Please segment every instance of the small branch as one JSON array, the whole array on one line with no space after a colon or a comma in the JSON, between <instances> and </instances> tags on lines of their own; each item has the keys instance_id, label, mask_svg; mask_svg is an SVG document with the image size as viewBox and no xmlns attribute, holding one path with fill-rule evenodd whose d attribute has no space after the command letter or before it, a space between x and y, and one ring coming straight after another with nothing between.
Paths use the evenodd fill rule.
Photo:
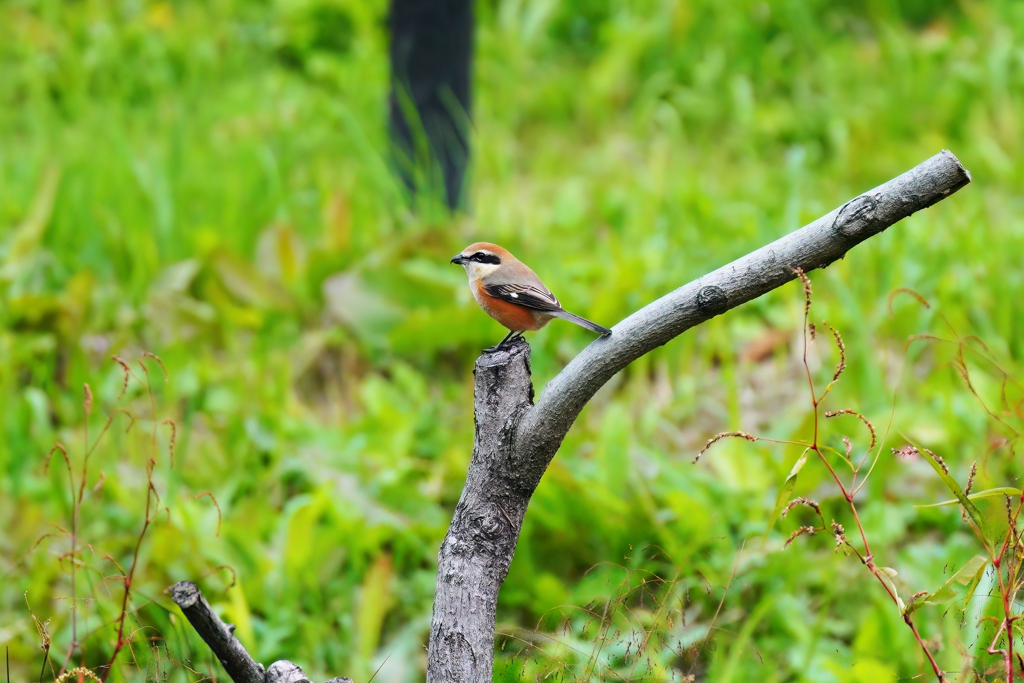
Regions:
<instances>
[{"instance_id":1,"label":"small branch","mask_svg":"<svg viewBox=\"0 0 1024 683\"><path fill-rule=\"evenodd\" d=\"M263 666L255 662L233 634L233 627L229 627L216 615L195 584L183 580L172 587L172 599L180 608L193 627L219 660L227 673L235 683L264 683L265 677Z\"/></svg>"},{"instance_id":2,"label":"small branch","mask_svg":"<svg viewBox=\"0 0 1024 683\"><path fill-rule=\"evenodd\" d=\"M233 634L235 628L226 624L216 615L195 584L183 580L172 587L172 599L180 608L195 630L214 653L234 683L311 683L309 679L298 665L286 660L275 661L264 673L264 667L253 659ZM326 683L353 683L351 679L344 677L334 677Z\"/></svg>"}]
</instances>

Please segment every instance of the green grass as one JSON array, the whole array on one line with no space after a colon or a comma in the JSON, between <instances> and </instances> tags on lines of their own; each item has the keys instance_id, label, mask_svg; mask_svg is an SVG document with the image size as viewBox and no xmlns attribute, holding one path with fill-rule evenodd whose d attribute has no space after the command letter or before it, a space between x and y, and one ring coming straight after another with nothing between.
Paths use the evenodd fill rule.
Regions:
<instances>
[{"instance_id":1,"label":"green grass","mask_svg":"<svg viewBox=\"0 0 1024 683\"><path fill-rule=\"evenodd\" d=\"M10 645L13 681L38 677L43 655L29 609L48 625L61 661L71 639L68 540L42 535L71 523L66 471L44 459L57 440L81 467L84 382L95 394L90 434L120 405L138 416L131 433L112 427L93 458L80 531L94 549L79 556L79 630L100 629L84 645L86 665L104 664L112 652L121 587L106 554L126 569L143 517L146 458L155 457L154 482L165 508L142 543L131 620L134 642L119 658L112 680L190 679L219 670L161 591L176 580L195 579L261 662L292 658L316 680L341 675L384 681L421 678L437 550L463 482L472 442L472 362L505 333L477 309L450 255L477 239L500 242L530 264L571 310L608 326L655 298L809 221L947 147L975 176L966 190L874 238L814 278L816 311L844 333L849 363L831 407L857 407L883 431L900 390L882 457L859 505L879 563L898 569L907 594L937 588L979 549L955 508L914 508L951 497L927 465L888 456L907 434L943 455L962 483L973 460L985 461L977 487L1012 485L1021 469L1005 447L986 454L1001 432L964 387L943 345L915 345L900 373L908 335L945 332L940 313L962 334L977 334L1016 377L1024 355L1024 170L1024 4L1013 2L662 2L502 0L478 3L469 216L448 217L428 195L413 210L387 166L385 3L350 0L219 1L215 3L12 0L0 6L0 645ZM796 511L761 542L778 491L800 451L768 444L723 442L693 466L694 453L715 433L738 428L782 439L808 434L810 411L798 358L801 294L794 284L695 329L629 367L583 411L535 496L499 606L500 677L533 680L550 671L597 680L668 680L672 666L707 680L887 681L926 671L910 633L874 578L823 535L780 544L806 518ZM961 624L959 608L925 607L915 617L951 672L990 665L976 617L989 607L976 597ZM590 340L588 333L557 321L531 338L537 390ZM122 375L111 354L134 362L145 349L163 358L169 381L151 364L157 417L177 424L175 467L143 385L133 380L120 402ZM851 530L847 511L819 464L809 463L796 487ZM867 436L852 422L828 424L830 444L847 432L863 450ZM652 629L648 659L635 666L633 636ZM898 287L914 288L934 305L927 311L905 296L886 303ZM998 382L978 371L979 392L998 393ZM835 361L829 346L819 342L823 376Z\"/></svg>"}]
</instances>

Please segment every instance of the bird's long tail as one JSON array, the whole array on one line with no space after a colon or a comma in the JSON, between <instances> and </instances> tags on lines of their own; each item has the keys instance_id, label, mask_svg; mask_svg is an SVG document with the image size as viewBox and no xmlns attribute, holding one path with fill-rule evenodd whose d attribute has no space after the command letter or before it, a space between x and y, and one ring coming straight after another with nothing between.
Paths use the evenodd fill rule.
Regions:
<instances>
[{"instance_id":1,"label":"bird's long tail","mask_svg":"<svg viewBox=\"0 0 1024 683\"><path fill-rule=\"evenodd\" d=\"M550 312L551 315L574 323L602 336L607 336L612 334L611 330L591 321L564 310Z\"/></svg>"}]
</instances>

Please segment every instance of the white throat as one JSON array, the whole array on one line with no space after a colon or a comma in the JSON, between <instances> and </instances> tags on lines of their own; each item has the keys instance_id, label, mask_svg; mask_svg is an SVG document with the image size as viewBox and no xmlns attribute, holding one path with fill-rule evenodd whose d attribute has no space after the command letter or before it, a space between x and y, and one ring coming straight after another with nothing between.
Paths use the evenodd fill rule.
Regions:
<instances>
[{"instance_id":1,"label":"white throat","mask_svg":"<svg viewBox=\"0 0 1024 683\"><path fill-rule=\"evenodd\" d=\"M468 261L462 264L468 276L470 282L487 277L500 267L496 264L480 263L472 261Z\"/></svg>"}]
</instances>

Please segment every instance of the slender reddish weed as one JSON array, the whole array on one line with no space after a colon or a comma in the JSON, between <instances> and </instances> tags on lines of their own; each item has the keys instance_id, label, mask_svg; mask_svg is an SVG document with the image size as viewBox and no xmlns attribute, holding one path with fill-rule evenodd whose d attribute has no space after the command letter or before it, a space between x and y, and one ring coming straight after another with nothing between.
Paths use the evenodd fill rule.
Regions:
<instances>
[{"instance_id":1,"label":"slender reddish weed","mask_svg":"<svg viewBox=\"0 0 1024 683\"><path fill-rule=\"evenodd\" d=\"M839 358L831 380L819 394L808 358L809 347L816 337L815 327L810 318L812 307L812 289L810 279L799 267L793 271L802 284L804 299L802 363L806 376L810 402L813 413L813 434L809 441L782 442L749 435L744 432L733 432L711 438L698 456L725 435L741 435L748 440L762 439L776 443L787 443L799 446L804 450L782 488L769 524L769 530L776 520L797 505L808 505L819 515L820 526L806 525L798 527L783 543L784 548L802 536L812 536L821 531L832 533L837 548L845 548L855 555L880 584L897 608L927 659L933 672L940 683L946 680L927 643L921 636L913 619L913 611L901 598L894 580L897 574L893 569L877 564L854 498L869 477L882 449L875 452L867 472L861 472L877 442L876 428L863 414L851 409L823 411L822 405L847 367L845 344L838 330L826 322L822 323L831 331ZM789 500L809 453L814 453L821 464L825 467L848 507L860 541L859 545L848 538L843 526L834 520L827 527L816 502L800 497ZM821 418L835 418L843 415L854 416L862 422L870 433L871 443L860 463L853 462L853 447L849 437L844 437L844 453L820 443ZM830 455L837 457L852 473L845 480L829 459Z\"/></svg>"},{"instance_id":2,"label":"slender reddish weed","mask_svg":"<svg viewBox=\"0 0 1024 683\"><path fill-rule=\"evenodd\" d=\"M161 358L146 351L138 361L142 374L140 379L125 359L115 356L111 358L123 371L123 382L115 402L119 402L128 395L132 379L139 384L147 396L152 431L145 469L144 511L141 524L131 551L131 559L126 571L109 553L102 556L117 570L113 576L104 576L84 560L82 554L87 549L93 552L93 546L81 539L82 515L85 510L87 483L95 479L90 491L99 492L106 476L101 472L95 477L90 469L90 459L119 415L127 417L126 434L138 421L129 407L116 406L111 409L97 436L90 438L89 421L97 404L90 385L84 384L82 403L84 422L80 469L76 468L66 446L56 443L45 459L44 468L48 470L54 454L58 454L68 474L71 508L69 529L53 524L54 531L40 536L33 549L49 538L67 538L70 549L59 557L67 563L70 582L70 623L71 641L61 647L63 658L60 669L53 674L56 681L89 680L105 683L123 650L131 650L136 635L150 627L129 628L128 622L138 608L133 605L133 590L140 567L140 553L149 530L168 509L163 505L153 476L161 456L158 428L161 424L169 428L167 447L170 468L174 467L177 426L171 418L158 419L156 402L145 360L151 360L158 364L167 382L168 374ZM78 574L81 568L96 572L102 577L100 586L112 581L120 585L120 596L107 595L115 602L115 619L86 633L79 632L79 606L100 599L95 596L81 597ZM106 664L93 670L85 668L86 642L112 626L116 635ZM49 620L42 621L28 608L37 626L44 655L40 677L41 681L55 645L48 631ZM221 513L219 505L211 492L203 492L198 497L209 497L217 509L219 530ZM83 662L77 666L71 666L75 659Z\"/></svg>"}]
</instances>

